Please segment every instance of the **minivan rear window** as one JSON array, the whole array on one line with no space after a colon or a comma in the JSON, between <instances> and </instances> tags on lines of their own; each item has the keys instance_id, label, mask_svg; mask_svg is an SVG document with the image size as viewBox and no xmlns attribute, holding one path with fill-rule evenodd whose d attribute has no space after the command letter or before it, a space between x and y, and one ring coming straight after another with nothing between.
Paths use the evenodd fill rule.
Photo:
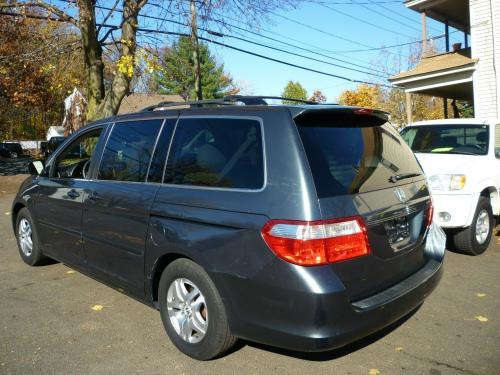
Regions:
<instances>
[{"instance_id":1,"label":"minivan rear window","mask_svg":"<svg viewBox=\"0 0 500 375\"><path fill-rule=\"evenodd\" d=\"M309 124L298 125L299 133L308 159L315 183L318 196L320 198L359 193L391 187L412 182L408 179L404 179L394 182L390 181L391 177L396 175L409 174L421 175L422 171L419 165L410 149L394 130L390 129L388 125L355 127L357 126L342 127L343 123L337 124L333 121L330 126Z\"/></svg>"}]
</instances>

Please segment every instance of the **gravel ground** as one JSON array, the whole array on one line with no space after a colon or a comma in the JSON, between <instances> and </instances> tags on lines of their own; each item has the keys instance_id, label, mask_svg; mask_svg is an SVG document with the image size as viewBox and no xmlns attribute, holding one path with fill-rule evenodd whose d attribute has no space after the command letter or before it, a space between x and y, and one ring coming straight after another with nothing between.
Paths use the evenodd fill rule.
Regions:
<instances>
[{"instance_id":1,"label":"gravel ground","mask_svg":"<svg viewBox=\"0 0 500 375\"><path fill-rule=\"evenodd\" d=\"M260 374L264 373L285 374L470 374L500 375L500 239L494 238L486 253L476 258L448 252L445 261L445 272L441 283L419 310L398 325L340 350L319 354L296 353L241 341L234 351L220 359L209 362L197 362L179 353L169 341L163 329L158 312L61 264L56 263L41 267L30 268L20 260L10 224L10 206L16 186L25 176L0 177L0 323L0 374L116 374L131 373L166 374ZM103 305L102 310L96 311L91 308L96 305Z\"/></svg>"}]
</instances>

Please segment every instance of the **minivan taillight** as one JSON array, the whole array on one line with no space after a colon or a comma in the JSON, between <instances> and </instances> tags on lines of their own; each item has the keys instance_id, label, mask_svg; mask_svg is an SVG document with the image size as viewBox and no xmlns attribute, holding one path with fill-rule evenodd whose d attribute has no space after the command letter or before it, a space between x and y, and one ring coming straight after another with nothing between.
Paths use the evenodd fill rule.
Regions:
<instances>
[{"instance_id":1,"label":"minivan taillight","mask_svg":"<svg viewBox=\"0 0 500 375\"><path fill-rule=\"evenodd\" d=\"M370 247L364 222L360 216L339 219L316 221L300 221L272 220L266 223L261 232L266 243L277 256L291 263L304 266L320 265L347 260L370 254Z\"/></svg>"},{"instance_id":2,"label":"minivan taillight","mask_svg":"<svg viewBox=\"0 0 500 375\"><path fill-rule=\"evenodd\" d=\"M434 209L432 200L431 200L426 210L426 216L427 224L427 228L429 228L432 223L433 219L433 217Z\"/></svg>"}]
</instances>

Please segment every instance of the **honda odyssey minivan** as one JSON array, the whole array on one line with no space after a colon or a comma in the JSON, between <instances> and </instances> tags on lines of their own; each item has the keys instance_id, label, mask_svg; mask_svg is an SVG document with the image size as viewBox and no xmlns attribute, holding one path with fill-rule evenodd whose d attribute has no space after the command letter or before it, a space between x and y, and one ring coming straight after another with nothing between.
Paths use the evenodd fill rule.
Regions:
<instances>
[{"instance_id":1,"label":"honda odyssey minivan","mask_svg":"<svg viewBox=\"0 0 500 375\"><path fill-rule=\"evenodd\" d=\"M34 175L23 183L14 201L12 220L22 259L33 267L49 256L122 291L158 309L169 338L184 353L201 361L220 356L239 338L300 351L322 351L340 347L388 326L416 309L440 282L444 252L438 256L425 250L433 209L424 174L408 146L391 126L386 113L370 109L306 103L295 105L268 105L264 97L231 97L220 100L175 104L163 103L136 113L93 122L69 137L43 165L38 161L31 165Z\"/></svg>"}]
</instances>

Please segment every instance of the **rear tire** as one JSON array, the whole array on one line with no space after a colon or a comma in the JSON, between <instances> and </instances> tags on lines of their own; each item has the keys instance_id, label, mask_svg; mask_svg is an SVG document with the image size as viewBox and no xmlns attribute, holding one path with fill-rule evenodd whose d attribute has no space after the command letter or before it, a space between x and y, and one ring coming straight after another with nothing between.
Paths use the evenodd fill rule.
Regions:
<instances>
[{"instance_id":1,"label":"rear tire","mask_svg":"<svg viewBox=\"0 0 500 375\"><path fill-rule=\"evenodd\" d=\"M162 275L159 284L158 296L161 318L167 333L174 345L183 353L197 360L208 360L220 356L231 348L236 341L229 328L226 311L221 298L214 284L204 269L197 264L187 259L178 259L167 266Z\"/></svg>"},{"instance_id":2,"label":"rear tire","mask_svg":"<svg viewBox=\"0 0 500 375\"><path fill-rule=\"evenodd\" d=\"M47 259L43 254L41 249L36 231L34 226L34 222L28 209L26 208L22 208L17 215L15 231L19 252L22 259L25 263L31 266L38 266L45 262Z\"/></svg>"},{"instance_id":3,"label":"rear tire","mask_svg":"<svg viewBox=\"0 0 500 375\"><path fill-rule=\"evenodd\" d=\"M478 203L471 225L463 230L454 234L453 239L454 246L459 251L471 255L479 255L485 252L491 240L494 224L494 219L490 202L488 198L484 197L480 197Z\"/></svg>"}]
</instances>

